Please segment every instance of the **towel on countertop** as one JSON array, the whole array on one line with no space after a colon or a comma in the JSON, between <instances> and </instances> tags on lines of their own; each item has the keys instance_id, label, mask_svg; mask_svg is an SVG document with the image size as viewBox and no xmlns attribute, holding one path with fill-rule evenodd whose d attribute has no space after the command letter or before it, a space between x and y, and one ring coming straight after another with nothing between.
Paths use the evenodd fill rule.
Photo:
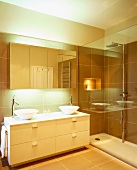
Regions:
<instances>
[{"instance_id":1,"label":"towel on countertop","mask_svg":"<svg viewBox=\"0 0 137 170\"><path fill-rule=\"evenodd\" d=\"M1 131L1 150L2 158L7 157L7 153L8 141L8 135L6 127L3 125Z\"/></svg>"}]
</instances>

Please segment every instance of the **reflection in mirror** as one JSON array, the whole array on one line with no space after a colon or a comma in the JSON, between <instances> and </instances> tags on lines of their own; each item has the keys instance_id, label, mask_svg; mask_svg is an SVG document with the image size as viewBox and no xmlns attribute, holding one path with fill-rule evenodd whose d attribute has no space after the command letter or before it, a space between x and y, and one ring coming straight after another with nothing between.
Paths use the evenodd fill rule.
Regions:
<instances>
[{"instance_id":1,"label":"reflection in mirror","mask_svg":"<svg viewBox=\"0 0 137 170\"><path fill-rule=\"evenodd\" d=\"M41 89L50 88L71 88L76 86L76 52L74 51L62 50L49 48L34 46L30 46L30 64L31 84L31 88L37 88Z\"/></svg>"},{"instance_id":2,"label":"reflection in mirror","mask_svg":"<svg viewBox=\"0 0 137 170\"><path fill-rule=\"evenodd\" d=\"M60 61L59 53L60 54L62 54L66 56L72 56L76 59L76 52L78 48L77 46L58 42L30 37L20 36L21 35L16 35L5 33L0 33L0 55L5 64L5 58L9 59L10 56L10 62L8 59L6 62L6 67L4 67L4 76L5 77L1 76L2 82L4 81L5 83L4 87L7 87L11 89L40 89L53 88L57 88L61 87L61 83L59 82L58 73L59 75L58 67L58 63L62 61L64 57L62 55L62 60ZM72 70L70 70L70 81L70 87L76 86L76 84L71 81L76 82L73 80L76 76L72 75L74 72L76 75L76 66L71 65ZM75 54L71 54L71 53L75 53ZM69 59L65 59L63 60L67 60ZM13 45L8 45L11 44ZM19 59L20 56L20 61Z\"/></svg>"},{"instance_id":3,"label":"reflection in mirror","mask_svg":"<svg viewBox=\"0 0 137 170\"><path fill-rule=\"evenodd\" d=\"M30 46L30 74L31 84L31 88L40 89L49 88L47 87L51 86L51 82L48 83L48 75L52 74L52 69L51 72L48 72L47 54L47 48L38 46Z\"/></svg>"},{"instance_id":4,"label":"reflection in mirror","mask_svg":"<svg viewBox=\"0 0 137 170\"><path fill-rule=\"evenodd\" d=\"M48 83L49 83L52 85L47 87L50 88L58 88L58 54L59 50L57 49L48 48L48 69L49 67L48 74L50 70L52 70L52 74L49 74L48 77Z\"/></svg>"},{"instance_id":5,"label":"reflection in mirror","mask_svg":"<svg viewBox=\"0 0 137 170\"><path fill-rule=\"evenodd\" d=\"M58 69L59 67L58 74L58 87L61 88L75 88L76 86L76 51L72 51L60 50L58 56Z\"/></svg>"}]
</instances>

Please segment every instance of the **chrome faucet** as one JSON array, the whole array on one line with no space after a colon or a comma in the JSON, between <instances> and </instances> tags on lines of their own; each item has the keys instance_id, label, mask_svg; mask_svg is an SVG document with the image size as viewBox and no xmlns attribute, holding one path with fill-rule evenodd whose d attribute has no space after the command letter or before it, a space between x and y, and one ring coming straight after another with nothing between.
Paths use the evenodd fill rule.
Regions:
<instances>
[{"instance_id":1,"label":"chrome faucet","mask_svg":"<svg viewBox=\"0 0 137 170\"><path fill-rule=\"evenodd\" d=\"M72 105L72 96L70 96L70 105Z\"/></svg>"},{"instance_id":2,"label":"chrome faucet","mask_svg":"<svg viewBox=\"0 0 137 170\"><path fill-rule=\"evenodd\" d=\"M92 100L96 99L91 96L89 96L89 104L93 103L92 102Z\"/></svg>"},{"instance_id":3,"label":"chrome faucet","mask_svg":"<svg viewBox=\"0 0 137 170\"><path fill-rule=\"evenodd\" d=\"M126 100L124 99L128 96L128 92L124 92L123 90L122 94L119 95L122 96L122 100Z\"/></svg>"},{"instance_id":4,"label":"chrome faucet","mask_svg":"<svg viewBox=\"0 0 137 170\"><path fill-rule=\"evenodd\" d=\"M90 110L92 106L91 107L92 103L92 101L96 98L93 98L90 94L88 100L89 105L88 103L89 106L88 106Z\"/></svg>"},{"instance_id":5,"label":"chrome faucet","mask_svg":"<svg viewBox=\"0 0 137 170\"><path fill-rule=\"evenodd\" d=\"M16 96L14 94L12 101L12 116L14 119L14 104L20 105L15 101L14 97Z\"/></svg>"}]
</instances>

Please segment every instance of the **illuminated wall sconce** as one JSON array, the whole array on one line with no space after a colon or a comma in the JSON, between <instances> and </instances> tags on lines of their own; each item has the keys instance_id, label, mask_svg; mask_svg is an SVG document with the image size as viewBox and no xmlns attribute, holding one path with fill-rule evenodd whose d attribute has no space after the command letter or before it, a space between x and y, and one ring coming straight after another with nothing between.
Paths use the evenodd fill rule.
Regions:
<instances>
[{"instance_id":1,"label":"illuminated wall sconce","mask_svg":"<svg viewBox=\"0 0 137 170\"><path fill-rule=\"evenodd\" d=\"M85 78L84 81L84 90L91 90L89 91L97 90L101 90L101 79L99 78Z\"/></svg>"}]
</instances>

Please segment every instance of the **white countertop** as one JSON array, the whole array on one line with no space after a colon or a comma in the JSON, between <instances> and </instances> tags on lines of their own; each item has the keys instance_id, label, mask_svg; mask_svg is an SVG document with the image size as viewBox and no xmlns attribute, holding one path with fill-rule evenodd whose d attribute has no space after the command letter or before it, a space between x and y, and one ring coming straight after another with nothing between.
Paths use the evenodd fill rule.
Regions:
<instances>
[{"instance_id":1,"label":"white countertop","mask_svg":"<svg viewBox=\"0 0 137 170\"><path fill-rule=\"evenodd\" d=\"M61 119L72 118L84 116L90 116L90 115L86 113L80 112L77 111L75 114L65 114L61 112L53 112L49 113L37 114L30 120L25 120L21 119L17 116L13 117L15 118L9 117L4 117L4 124L6 124L11 125L9 126L16 125L30 123L44 121L54 120Z\"/></svg>"}]
</instances>

